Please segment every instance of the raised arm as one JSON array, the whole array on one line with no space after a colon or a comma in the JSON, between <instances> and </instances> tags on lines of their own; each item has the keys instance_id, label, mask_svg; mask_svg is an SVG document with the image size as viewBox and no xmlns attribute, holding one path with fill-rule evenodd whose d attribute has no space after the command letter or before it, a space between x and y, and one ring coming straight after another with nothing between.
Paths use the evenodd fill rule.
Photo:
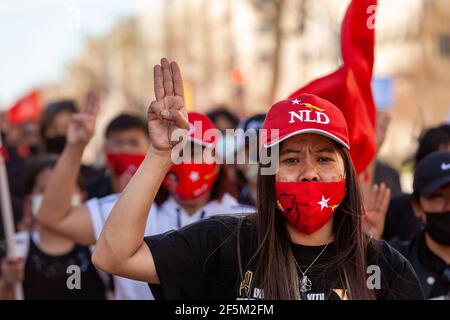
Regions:
<instances>
[{"instance_id":1,"label":"raised arm","mask_svg":"<svg viewBox=\"0 0 450 320\"><path fill-rule=\"evenodd\" d=\"M87 245L95 244L95 237L87 207L84 205L74 208L71 205L71 199L76 184L76 180L80 170L82 155L85 148L92 137L95 129L95 123L96 115L98 110L99 98L96 93L89 93L87 97L86 102L79 114L74 115L68 129L66 145L64 150L57 162L45 191L43 201L37 215L37 220L50 229L80 244Z\"/></svg>"},{"instance_id":2,"label":"raised arm","mask_svg":"<svg viewBox=\"0 0 450 320\"><path fill-rule=\"evenodd\" d=\"M152 283L159 283L152 255L149 248L144 244L144 234L149 212L157 192L172 162L171 158L172 148L179 143L185 143L186 139L173 141L172 137L181 132L183 136L187 136L188 122L186 109L184 104L183 85L180 69L175 62L170 63L167 59L161 59L161 65L154 66L154 88L156 100L151 103L148 112L148 123L151 146L143 162L119 198L107 220L96 246L92 259L93 263L99 268L106 272L125 277Z\"/></svg>"}]
</instances>

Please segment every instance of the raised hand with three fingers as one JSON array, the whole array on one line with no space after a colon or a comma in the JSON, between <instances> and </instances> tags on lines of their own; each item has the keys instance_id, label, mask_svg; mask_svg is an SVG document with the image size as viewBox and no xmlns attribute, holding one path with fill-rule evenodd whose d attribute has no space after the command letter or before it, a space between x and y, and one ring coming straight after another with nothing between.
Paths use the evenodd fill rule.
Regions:
<instances>
[{"instance_id":1,"label":"raised hand with three fingers","mask_svg":"<svg viewBox=\"0 0 450 320\"><path fill-rule=\"evenodd\" d=\"M384 229L387 211L388 209L391 192L389 188L383 183L379 185L375 184L372 187L371 193L368 200L366 204L366 209L363 221L363 225L365 230L368 234L376 239L381 239Z\"/></svg>"},{"instance_id":2,"label":"raised hand with three fingers","mask_svg":"<svg viewBox=\"0 0 450 320\"><path fill-rule=\"evenodd\" d=\"M186 143L186 139L182 138L187 136L189 125L184 99L183 82L179 66L175 61L171 62L164 57L159 65L154 66L154 90L156 100L152 101L148 109L148 127L152 150L158 152L166 152L171 151L173 147L179 143Z\"/></svg>"},{"instance_id":3,"label":"raised hand with three fingers","mask_svg":"<svg viewBox=\"0 0 450 320\"><path fill-rule=\"evenodd\" d=\"M95 131L95 126L96 118L99 107L100 95L96 92L91 91L87 94L85 103L80 112L74 115L73 116L69 125L67 133L67 144L71 146L76 146L84 149L91 139Z\"/></svg>"}]
</instances>

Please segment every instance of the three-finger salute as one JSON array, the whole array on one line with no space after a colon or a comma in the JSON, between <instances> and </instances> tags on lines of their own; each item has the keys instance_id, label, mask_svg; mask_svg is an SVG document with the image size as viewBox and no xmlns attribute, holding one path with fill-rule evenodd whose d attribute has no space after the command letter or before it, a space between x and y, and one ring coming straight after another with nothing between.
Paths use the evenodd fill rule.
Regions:
<instances>
[{"instance_id":1,"label":"three-finger salute","mask_svg":"<svg viewBox=\"0 0 450 320\"><path fill-rule=\"evenodd\" d=\"M181 139L182 135L186 136L189 125L185 105L183 87L183 82L179 66L176 62L169 62L167 59L163 58L160 65L154 66L154 91L156 100L152 101L148 109L148 123L150 140L154 150L159 151L170 151L175 145L187 139ZM181 134L175 130L182 130Z\"/></svg>"}]
</instances>

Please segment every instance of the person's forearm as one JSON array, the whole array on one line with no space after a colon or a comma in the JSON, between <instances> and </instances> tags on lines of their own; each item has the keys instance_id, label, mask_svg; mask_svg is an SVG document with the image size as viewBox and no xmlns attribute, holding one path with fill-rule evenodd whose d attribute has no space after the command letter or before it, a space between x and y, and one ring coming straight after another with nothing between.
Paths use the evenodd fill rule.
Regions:
<instances>
[{"instance_id":1,"label":"person's forearm","mask_svg":"<svg viewBox=\"0 0 450 320\"><path fill-rule=\"evenodd\" d=\"M121 195L111 212L105 224L104 228L96 245L94 255L94 259L100 264L107 267L113 267L117 262L124 261L133 256L142 244L143 240L149 212L152 204L163 180L171 164L170 152L153 152L151 147L141 165Z\"/></svg>"},{"instance_id":2,"label":"person's forearm","mask_svg":"<svg viewBox=\"0 0 450 320\"><path fill-rule=\"evenodd\" d=\"M42 203L37 215L37 220L41 223L52 229L57 228L58 223L62 221L70 212L72 206L71 204L72 197L81 165L81 161L83 150L82 148L68 145L64 150L57 162L56 166L52 172L50 179L45 191Z\"/></svg>"}]
</instances>

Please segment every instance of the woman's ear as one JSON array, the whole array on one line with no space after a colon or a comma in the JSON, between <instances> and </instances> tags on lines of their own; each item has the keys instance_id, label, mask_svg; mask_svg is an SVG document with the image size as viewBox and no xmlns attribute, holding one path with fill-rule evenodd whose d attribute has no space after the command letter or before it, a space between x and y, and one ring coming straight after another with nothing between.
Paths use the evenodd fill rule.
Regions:
<instances>
[{"instance_id":1,"label":"woman's ear","mask_svg":"<svg viewBox=\"0 0 450 320\"><path fill-rule=\"evenodd\" d=\"M426 215L421 206L420 205L420 199L411 199L411 205L414 212L415 216L421 220L423 224L426 224Z\"/></svg>"}]
</instances>

